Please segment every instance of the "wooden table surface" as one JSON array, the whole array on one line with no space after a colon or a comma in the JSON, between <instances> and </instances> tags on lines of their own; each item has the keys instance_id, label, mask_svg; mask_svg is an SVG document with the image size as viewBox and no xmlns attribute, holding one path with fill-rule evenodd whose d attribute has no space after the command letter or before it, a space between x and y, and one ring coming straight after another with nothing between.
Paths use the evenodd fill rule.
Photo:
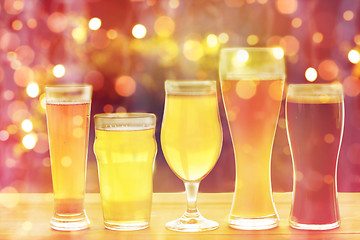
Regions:
<instances>
[{"instance_id":1,"label":"wooden table surface","mask_svg":"<svg viewBox=\"0 0 360 240\"><path fill-rule=\"evenodd\" d=\"M86 210L91 223L90 229L74 232L62 232L51 230L49 224L53 210L53 194L29 194L1 193L0 198L0 239L29 239L33 240L44 239L74 239L79 240L84 239L88 240L103 239L142 239L184 239L188 240L195 239L262 239L266 240L281 239L360 239L360 193L339 193L341 221L341 227L337 229L328 231L306 231L291 229L288 224L288 218L290 210L291 193L274 193L274 199L280 218L280 226L274 229L261 231L245 231L228 228L227 219L231 205L232 193L199 193L198 206L200 211L206 218L218 221L220 225L219 229L213 231L200 233L183 233L173 232L165 229L164 224L181 216L185 209L186 197L184 193L154 193L153 198L153 203L151 223L150 228L143 230L131 232L122 232L107 230L102 225L102 213L99 194L87 194L85 201Z\"/></svg>"}]
</instances>

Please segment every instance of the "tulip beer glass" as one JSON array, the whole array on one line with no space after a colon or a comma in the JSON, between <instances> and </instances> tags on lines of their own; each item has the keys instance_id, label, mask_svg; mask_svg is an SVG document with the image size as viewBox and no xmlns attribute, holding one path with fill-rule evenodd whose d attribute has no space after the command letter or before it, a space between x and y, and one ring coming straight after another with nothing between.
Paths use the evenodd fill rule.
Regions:
<instances>
[{"instance_id":1,"label":"tulip beer glass","mask_svg":"<svg viewBox=\"0 0 360 240\"><path fill-rule=\"evenodd\" d=\"M238 229L251 230L269 229L277 226L279 220L273 201L272 194L270 170L272 147L282 99L285 76L285 67L282 48L224 48L221 52L219 69L223 99L235 154L236 168L236 179L234 196L229 221L230 227Z\"/></svg>"},{"instance_id":2,"label":"tulip beer glass","mask_svg":"<svg viewBox=\"0 0 360 240\"><path fill-rule=\"evenodd\" d=\"M50 223L52 228L56 230L65 231L79 230L88 228L89 222L84 209L85 186L88 144L89 120L92 89L91 85L77 85L57 85L45 87L46 97L46 111L52 175L53 186L55 205L55 211Z\"/></svg>"},{"instance_id":3,"label":"tulip beer glass","mask_svg":"<svg viewBox=\"0 0 360 240\"><path fill-rule=\"evenodd\" d=\"M294 176L292 205L290 217L290 223L291 227L299 229L318 230L323 230L337 228L340 224L340 220L337 195L337 165L340 147L343 133L344 115L343 89L341 84L289 84L286 102L286 118L288 138L293 162Z\"/></svg>"},{"instance_id":4,"label":"tulip beer glass","mask_svg":"<svg viewBox=\"0 0 360 240\"><path fill-rule=\"evenodd\" d=\"M111 114L99 114L95 115L95 129L96 137L94 145L94 150L97 159L104 224L106 228L114 230L124 230L126 231L143 229L148 227L150 222L152 198L153 186L153 166L157 148L155 137L155 132L156 118L154 114L146 113L113 113Z\"/></svg>"},{"instance_id":5,"label":"tulip beer glass","mask_svg":"<svg viewBox=\"0 0 360 240\"><path fill-rule=\"evenodd\" d=\"M166 97L161 136L161 144L167 163L175 174L184 181L187 197L187 210L181 218L167 223L166 228L174 231L195 232L212 230L218 228L219 223L203 218L200 214L196 205L198 189L200 181L208 174L217 162L222 146L222 130L219 116L217 94L215 81L171 81L169 80L165 82Z\"/></svg>"}]
</instances>

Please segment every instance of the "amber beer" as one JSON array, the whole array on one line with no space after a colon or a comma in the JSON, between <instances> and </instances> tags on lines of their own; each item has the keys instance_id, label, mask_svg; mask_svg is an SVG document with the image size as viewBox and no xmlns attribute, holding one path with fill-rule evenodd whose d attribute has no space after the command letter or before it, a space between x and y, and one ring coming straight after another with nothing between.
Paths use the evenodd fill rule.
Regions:
<instances>
[{"instance_id":1,"label":"amber beer","mask_svg":"<svg viewBox=\"0 0 360 240\"><path fill-rule=\"evenodd\" d=\"M106 228L114 230L136 230L148 228L150 221L153 186L153 166L157 148L155 137L155 128L156 118L154 114L140 113L121 113L117 114L99 114L95 115L95 127L96 137L94 145L94 150L97 159L104 224Z\"/></svg>"},{"instance_id":2,"label":"amber beer","mask_svg":"<svg viewBox=\"0 0 360 240\"><path fill-rule=\"evenodd\" d=\"M57 230L62 230L66 231L83 229L88 227L89 222L84 209L85 181L88 144L89 123L91 90L91 86L78 85L46 86L46 111L51 164L53 186L55 205L54 204L55 212L51 222L51 227Z\"/></svg>"},{"instance_id":3,"label":"amber beer","mask_svg":"<svg viewBox=\"0 0 360 240\"><path fill-rule=\"evenodd\" d=\"M332 84L290 84L286 104L286 113L288 137L291 148L292 157L294 166L294 187L292 207L290 221L291 226L295 228L306 229L331 229L339 226L340 220L338 205L336 177L338 157L343 131L343 121L344 115L342 89L340 84L330 85Z\"/></svg>"},{"instance_id":4,"label":"amber beer","mask_svg":"<svg viewBox=\"0 0 360 240\"><path fill-rule=\"evenodd\" d=\"M230 227L246 230L256 230L272 228L278 226L278 218L272 197L270 167L272 151L272 147L282 99L285 74L284 69L283 53L281 49L271 48L226 48L221 51L220 66L220 76L223 99L235 154L236 170L236 179L234 196L229 219Z\"/></svg>"}]
</instances>

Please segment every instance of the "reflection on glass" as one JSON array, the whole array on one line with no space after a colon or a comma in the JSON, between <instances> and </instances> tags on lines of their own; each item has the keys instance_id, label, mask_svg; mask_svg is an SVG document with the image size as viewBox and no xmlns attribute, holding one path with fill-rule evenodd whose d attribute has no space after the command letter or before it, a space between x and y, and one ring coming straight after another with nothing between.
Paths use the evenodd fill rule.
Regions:
<instances>
[{"instance_id":1,"label":"reflection on glass","mask_svg":"<svg viewBox=\"0 0 360 240\"><path fill-rule=\"evenodd\" d=\"M179 219L166 224L166 228L176 231L193 232L212 230L218 228L219 224L213 221L203 218L197 209L197 194L200 181L211 171L218 159L221 150L222 142L222 130L219 117L216 85L216 81L171 81L167 80L165 84L166 96L165 107L161 135L161 142L163 151L167 162L175 174L184 181L187 195L187 209L183 216Z\"/></svg>"}]
</instances>

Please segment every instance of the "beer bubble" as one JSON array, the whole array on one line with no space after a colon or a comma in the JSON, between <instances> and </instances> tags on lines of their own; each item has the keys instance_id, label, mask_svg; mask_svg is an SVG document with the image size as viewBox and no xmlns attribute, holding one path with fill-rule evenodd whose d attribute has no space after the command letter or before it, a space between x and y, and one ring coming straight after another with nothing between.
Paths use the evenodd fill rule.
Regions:
<instances>
[{"instance_id":1,"label":"beer bubble","mask_svg":"<svg viewBox=\"0 0 360 240\"><path fill-rule=\"evenodd\" d=\"M321 94L319 97L321 103L328 103L330 100L330 96L326 94Z\"/></svg>"},{"instance_id":2,"label":"beer bubble","mask_svg":"<svg viewBox=\"0 0 360 240\"><path fill-rule=\"evenodd\" d=\"M61 163L63 167L69 167L72 163L72 159L70 157L66 156L65 156L61 159Z\"/></svg>"},{"instance_id":3,"label":"beer bubble","mask_svg":"<svg viewBox=\"0 0 360 240\"><path fill-rule=\"evenodd\" d=\"M239 81L236 86L236 92L239 97L243 99L249 99L255 96L257 90L256 87L257 87L255 82L253 81Z\"/></svg>"},{"instance_id":4,"label":"beer bubble","mask_svg":"<svg viewBox=\"0 0 360 240\"><path fill-rule=\"evenodd\" d=\"M326 134L325 133L324 140L325 142L329 144L333 143L335 139L334 135L330 133Z\"/></svg>"}]
</instances>

